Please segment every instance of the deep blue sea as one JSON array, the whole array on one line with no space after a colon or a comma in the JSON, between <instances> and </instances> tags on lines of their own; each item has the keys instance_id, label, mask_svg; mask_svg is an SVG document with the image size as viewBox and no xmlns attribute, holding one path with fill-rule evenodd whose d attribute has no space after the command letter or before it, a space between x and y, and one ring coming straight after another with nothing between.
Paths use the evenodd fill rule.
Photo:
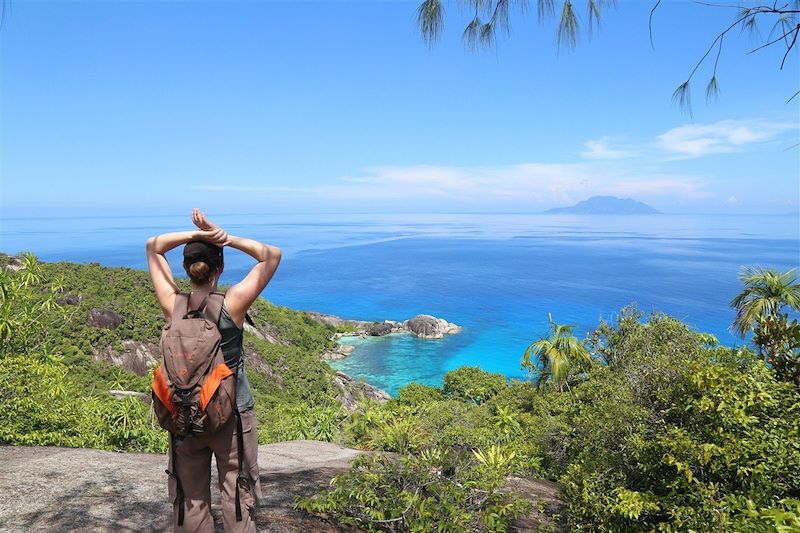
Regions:
<instances>
[{"instance_id":1,"label":"deep blue sea","mask_svg":"<svg viewBox=\"0 0 800 533\"><path fill-rule=\"evenodd\" d=\"M588 334L601 319L612 320L622 307L635 302L644 311L663 311L684 321L697 330L713 333L725 344L743 343L728 331L734 315L727 302L741 289L737 275L743 265L759 265L783 270L800 266L800 219L796 216L659 215L621 216L442 214L367 215L234 215L213 217L230 232L277 245L285 251L282 266L263 295L277 304L365 320L402 320L419 313L432 314L463 326L462 333L437 341L398 336L360 340L353 355L333 366L393 393L410 381L439 385L445 372L462 365L475 365L513 377L525 378L518 361L527 345L547 331L548 311L557 322L575 324L580 335ZM186 216L96 217L69 218L0 218L0 250L9 253L31 251L44 261L66 260L145 269L144 242L149 235L188 228ZM223 284L240 280L252 261L241 252L227 251ZM181 273L179 250L170 257L174 272Z\"/></svg>"}]
</instances>

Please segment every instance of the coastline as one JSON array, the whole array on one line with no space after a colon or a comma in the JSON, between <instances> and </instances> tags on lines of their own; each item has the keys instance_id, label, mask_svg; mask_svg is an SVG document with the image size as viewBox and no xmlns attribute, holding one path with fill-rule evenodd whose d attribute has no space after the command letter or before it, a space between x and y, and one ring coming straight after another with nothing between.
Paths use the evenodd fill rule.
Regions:
<instances>
[{"instance_id":1,"label":"coastline","mask_svg":"<svg viewBox=\"0 0 800 533\"><path fill-rule=\"evenodd\" d=\"M389 335L412 335L418 338L434 340L441 339L449 335L457 334L462 330L461 326L427 314L420 314L403 321L384 320L383 322L375 322L344 319L336 315L326 314L313 311L304 311L303 313L313 320L325 325L336 327L337 331L331 339L337 341L337 347L322 353L321 358L327 361L333 361L342 359L355 352L355 346L339 342L345 338L354 338L381 337Z\"/></svg>"}]
</instances>

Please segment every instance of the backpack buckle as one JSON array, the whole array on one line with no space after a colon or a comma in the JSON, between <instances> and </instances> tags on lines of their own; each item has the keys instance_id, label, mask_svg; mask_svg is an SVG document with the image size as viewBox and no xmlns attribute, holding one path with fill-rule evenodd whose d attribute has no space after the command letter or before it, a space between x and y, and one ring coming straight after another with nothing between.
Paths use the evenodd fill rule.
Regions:
<instances>
[{"instance_id":1,"label":"backpack buckle","mask_svg":"<svg viewBox=\"0 0 800 533\"><path fill-rule=\"evenodd\" d=\"M185 390L181 389L183 390L179 390L179 394L181 406L187 408L191 406L191 390Z\"/></svg>"}]
</instances>

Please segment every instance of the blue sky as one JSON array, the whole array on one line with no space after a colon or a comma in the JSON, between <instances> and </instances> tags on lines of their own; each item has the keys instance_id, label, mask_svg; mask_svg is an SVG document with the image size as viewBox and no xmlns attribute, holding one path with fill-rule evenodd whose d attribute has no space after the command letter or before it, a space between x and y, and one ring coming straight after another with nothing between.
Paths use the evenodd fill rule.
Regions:
<instances>
[{"instance_id":1,"label":"blue sky","mask_svg":"<svg viewBox=\"0 0 800 533\"><path fill-rule=\"evenodd\" d=\"M734 12L683 1L664 2L654 19L655 50L650 48L647 21L652 2L622 0L604 16L602 28L570 50L556 47L554 23L538 23L533 13L513 17L511 37L500 36L494 49L474 53L466 51L459 36L470 18L450 2L441 42L430 48L422 42L415 24L416 2L11 2L2 30L2 207L4 216L51 214L183 212L196 205L213 213L422 212L536 212L603 193L636 198L667 212L778 213L797 211L800 198L800 148L789 148L798 142L800 98L785 103L800 87L797 49L779 70L782 53L777 47L746 55L756 44L735 31L725 43L719 66L720 98L706 105L704 94L712 63L700 68L692 88L693 118L672 106L671 95Z\"/></svg>"}]
</instances>

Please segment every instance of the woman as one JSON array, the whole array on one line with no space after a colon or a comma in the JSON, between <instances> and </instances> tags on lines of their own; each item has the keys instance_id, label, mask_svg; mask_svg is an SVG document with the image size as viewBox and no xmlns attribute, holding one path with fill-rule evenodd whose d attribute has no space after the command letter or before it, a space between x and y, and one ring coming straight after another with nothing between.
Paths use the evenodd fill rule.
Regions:
<instances>
[{"instance_id":1,"label":"woman","mask_svg":"<svg viewBox=\"0 0 800 533\"><path fill-rule=\"evenodd\" d=\"M224 268L222 249L227 246L244 252L258 261L245 278L226 291L218 325L222 339L221 344L226 365L236 374L236 402L241 418L243 452L242 469L245 479L238 481L241 506L241 520L237 520L236 493L239 464L237 417L232 417L220 431L209 437L192 437L170 441L169 492L173 507L173 523L175 531L200 532L214 532L214 523L210 511L210 464L212 452L216 458L222 502L223 523L226 532L256 532L253 509L261 495L257 461L258 437L253 399L244 369L243 326L248 309L270 281L280 262L281 252L278 248L249 239L229 235L222 229L209 221L199 209L194 208L191 219L199 230L169 233L148 239L146 249L149 269L156 295L167 322L171 321L176 298L180 291L174 280L165 253L184 244L184 268L191 281L190 305L199 303L215 290ZM183 513L183 524L179 525L178 515ZM173 457L177 466L173 470Z\"/></svg>"}]
</instances>

